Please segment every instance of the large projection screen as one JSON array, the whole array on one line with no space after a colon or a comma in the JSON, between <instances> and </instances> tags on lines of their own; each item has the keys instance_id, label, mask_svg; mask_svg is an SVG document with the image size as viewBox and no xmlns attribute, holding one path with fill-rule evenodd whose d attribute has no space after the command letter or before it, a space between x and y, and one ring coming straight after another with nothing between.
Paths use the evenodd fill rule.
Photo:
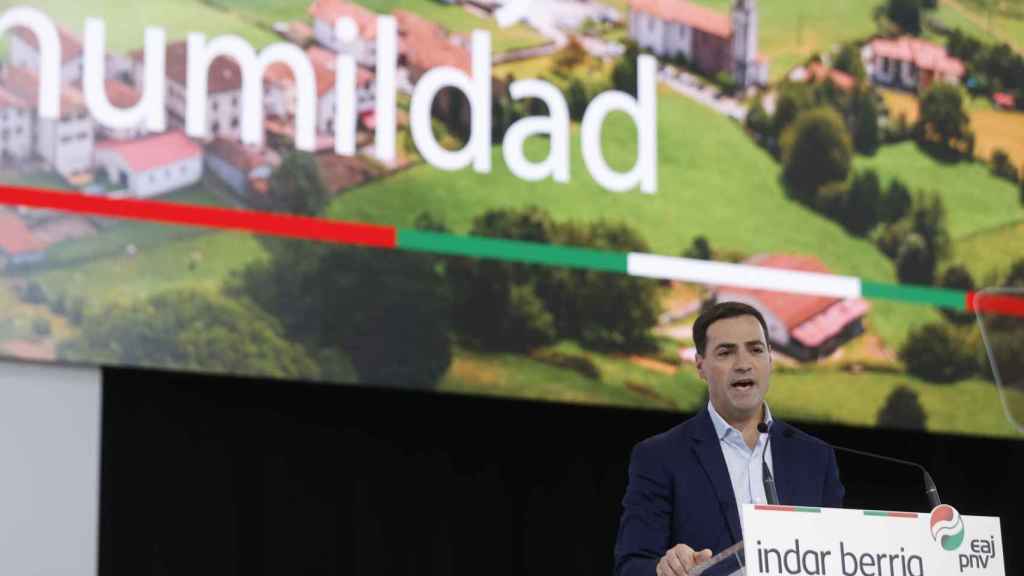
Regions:
<instances>
[{"instance_id":1,"label":"large projection screen","mask_svg":"<svg viewBox=\"0 0 1024 576\"><path fill-rule=\"evenodd\" d=\"M693 412L708 400L694 367L693 321L704 305L729 299L753 304L766 316L776 365L769 402L781 416L812 421L1020 438L1004 406L1021 404L1019 386L999 390L976 318L978 290L1024 287L1024 13L1017 3L964 0L811 2L802 0L281 0L154 0L126 5L99 0L4 3L0 22L0 354L13 359L147 367ZM1019 322L996 322L998 342L1020 342ZM1012 297L991 314L1020 318L1024 307Z\"/></svg>"}]
</instances>

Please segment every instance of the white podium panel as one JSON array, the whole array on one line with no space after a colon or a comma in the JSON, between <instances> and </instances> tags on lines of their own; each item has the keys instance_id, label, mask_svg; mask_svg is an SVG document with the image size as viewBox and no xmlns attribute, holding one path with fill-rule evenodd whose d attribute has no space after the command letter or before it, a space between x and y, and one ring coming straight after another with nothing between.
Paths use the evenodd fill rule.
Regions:
<instances>
[{"instance_id":1,"label":"white podium panel","mask_svg":"<svg viewBox=\"0 0 1024 576\"><path fill-rule=\"evenodd\" d=\"M999 518L994 517L962 516L949 505L941 505L929 513L898 512L760 505L745 505L743 512L744 542L747 576L1005 576Z\"/></svg>"}]
</instances>

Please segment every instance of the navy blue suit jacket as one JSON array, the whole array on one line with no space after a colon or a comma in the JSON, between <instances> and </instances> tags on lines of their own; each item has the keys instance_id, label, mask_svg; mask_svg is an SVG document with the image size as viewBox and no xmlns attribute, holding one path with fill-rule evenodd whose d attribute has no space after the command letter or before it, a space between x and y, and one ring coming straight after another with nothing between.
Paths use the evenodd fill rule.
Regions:
<instances>
[{"instance_id":1,"label":"navy blue suit jacket","mask_svg":"<svg viewBox=\"0 0 1024 576\"><path fill-rule=\"evenodd\" d=\"M716 553L742 539L738 510L725 460L709 413L706 407L699 414L667 431L640 442L633 450L615 551L615 567L617 576L654 576L658 561L669 548L682 542L697 551L707 548ZM780 504L822 507L842 507L844 489L839 479L834 451L817 439L775 418L770 431L774 477Z\"/></svg>"}]
</instances>

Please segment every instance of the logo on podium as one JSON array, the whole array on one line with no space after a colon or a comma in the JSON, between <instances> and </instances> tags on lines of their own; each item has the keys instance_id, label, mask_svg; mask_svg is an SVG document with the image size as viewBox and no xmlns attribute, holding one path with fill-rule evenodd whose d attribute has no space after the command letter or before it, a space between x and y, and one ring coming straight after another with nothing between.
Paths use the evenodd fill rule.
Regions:
<instances>
[{"instance_id":1,"label":"logo on podium","mask_svg":"<svg viewBox=\"0 0 1024 576\"><path fill-rule=\"evenodd\" d=\"M934 508L930 517L930 524L931 534L934 540L940 543L943 549L950 551L958 550L964 539L964 526L958 511L951 506L943 504Z\"/></svg>"}]
</instances>

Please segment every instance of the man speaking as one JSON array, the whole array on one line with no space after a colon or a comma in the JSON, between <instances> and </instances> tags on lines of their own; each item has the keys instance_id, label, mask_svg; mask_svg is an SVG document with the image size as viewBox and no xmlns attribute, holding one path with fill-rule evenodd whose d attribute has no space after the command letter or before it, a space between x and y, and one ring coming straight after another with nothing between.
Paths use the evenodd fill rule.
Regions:
<instances>
[{"instance_id":1,"label":"man speaking","mask_svg":"<svg viewBox=\"0 0 1024 576\"><path fill-rule=\"evenodd\" d=\"M743 538L739 509L746 503L764 503L774 487L779 504L822 507L841 507L844 493L832 448L779 420L774 420L764 398L770 384L772 361L765 320L756 309L743 303L727 302L714 305L699 316L693 327L697 370L709 388L709 404L699 414L667 431L638 443L632 453L615 552L617 576L685 576L698 564Z\"/></svg>"}]
</instances>

